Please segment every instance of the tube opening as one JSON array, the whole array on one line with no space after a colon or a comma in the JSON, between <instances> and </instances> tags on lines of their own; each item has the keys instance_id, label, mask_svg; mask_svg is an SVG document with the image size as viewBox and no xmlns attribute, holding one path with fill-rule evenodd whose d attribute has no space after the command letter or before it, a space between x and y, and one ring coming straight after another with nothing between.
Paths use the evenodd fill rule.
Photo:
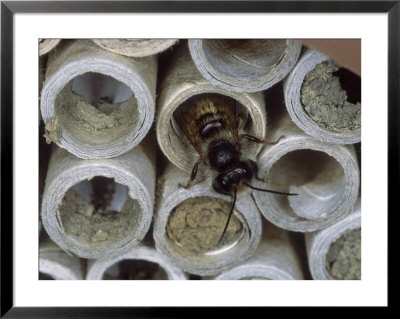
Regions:
<instances>
[{"instance_id":1,"label":"tube opening","mask_svg":"<svg viewBox=\"0 0 400 319\"><path fill-rule=\"evenodd\" d=\"M137 200L131 199L128 195L128 187L115 182L114 179L101 176L96 176L89 180L84 180L71 187L65 194L58 208L61 223L67 235L82 243L91 247L106 247L122 240L134 232L137 228L138 222L141 216L141 209Z\"/></svg>"},{"instance_id":2,"label":"tube opening","mask_svg":"<svg viewBox=\"0 0 400 319\"><path fill-rule=\"evenodd\" d=\"M166 231L168 239L173 243L176 248L184 254L190 256L212 255L222 253L236 246L244 237L248 231L248 227L241 216L239 212L235 210L223 239L220 244L218 244L227 220L230 209L230 203L221 199L207 196L188 198L175 207L170 214L166 226Z\"/></svg>"},{"instance_id":3,"label":"tube opening","mask_svg":"<svg viewBox=\"0 0 400 319\"><path fill-rule=\"evenodd\" d=\"M330 131L338 133L350 133L360 129L361 125L361 78L346 69L341 67L329 60L319 64L305 76L301 90L301 102L308 116L318 125Z\"/></svg>"},{"instance_id":4,"label":"tube opening","mask_svg":"<svg viewBox=\"0 0 400 319\"><path fill-rule=\"evenodd\" d=\"M284 56L286 48L286 40L282 39L218 39L214 40L203 40L203 46L205 55L208 62L217 72L231 78L240 79L259 77L267 75L273 67L277 65Z\"/></svg>"},{"instance_id":5,"label":"tube opening","mask_svg":"<svg viewBox=\"0 0 400 319\"><path fill-rule=\"evenodd\" d=\"M128 260L123 260L116 263L107 268L103 275L102 279L105 280L167 280L168 278L167 274L163 268L159 264L155 263L145 260L130 260L126 259Z\"/></svg>"},{"instance_id":6,"label":"tube opening","mask_svg":"<svg viewBox=\"0 0 400 319\"><path fill-rule=\"evenodd\" d=\"M306 150L296 150L288 153L281 157L272 167L269 172L269 181L280 190L292 193L297 193L297 196L288 196L274 195L273 200L276 205L281 206L282 210L292 212L295 216L310 220L324 218L338 206L345 189L345 177L343 167L332 157L323 152L304 149Z\"/></svg>"},{"instance_id":7,"label":"tube opening","mask_svg":"<svg viewBox=\"0 0 400 319\"><path fill-rule=\"evenodd\" d=\"M56 280L53 277L45 273L41 272L39 272L39 280Z\"/></svg>"},{"instance_id":8,"label":"tube opening","mask_svg":"<svg viewBox=\"0 0 400 319\"><path fill-rule=\"evenodd\" d=\"M361 280L361 229L359 228L345 233L334 242L330 246L326 255L326 269L332 278L338 280Z\"/></svg>"},{"instance_id":9,"label":"tube opening","mask_svg":"<svg viewBox=\"0 0 400 319\"><path fill-rule=\"evenodd\" d=\"M115 146L115 142L122 142L137 124L139 115L136 98L130 88L123 83L109 76L98 73L89 72L78 76L70 81L57 95L55 101L55 107L56 115L61 126L67 131L71 138L88 147L95 145L103 144L107 147Z\"/></svg>"}]
</instances>

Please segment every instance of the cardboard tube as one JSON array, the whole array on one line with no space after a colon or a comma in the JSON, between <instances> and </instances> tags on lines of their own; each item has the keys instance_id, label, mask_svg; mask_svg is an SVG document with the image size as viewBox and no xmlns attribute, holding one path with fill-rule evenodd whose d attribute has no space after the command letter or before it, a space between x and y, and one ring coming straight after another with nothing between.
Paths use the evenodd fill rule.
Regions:
<instances>
[{"instance_id":1,"label":"cardboard tube","mask_svg":"<svg viewBox=\"0 0 400 319\"><path fill-rule=\"evenodd\" d=\"M204 77L214 85L229 91L240 92L255 92L265 90L282 80L294 66L300 54L301 48L301 44L294 40L278 39L209 39L205 40L197 39L189 39L189 46L192 57L197 68Z\"/></svg>"},{"instance_id":2,"label":"cardboard tube","mask_svg":"<svg viewBox=\"0 0 400 319\"><path fill-rule=\"evenodd\" d=\"M275 144L267 145L258 157L259 177L269 180L265 182L254 180L254 185L260 188L265 188L284 192L297 193L299 196L285 196L257 191L253 191L254 198L261 212L266 219L281 228L298 232L309 232L328 227L347 215L357 199L360 181L360 175L356 153L352 145L341 145L324 143L305 134L292 122L286 112L282 109L271 122L269 141L280 141Z\"/></svg>"},{"instance_id":3,"label":"cardboard tube","mask_svg":"<svg viewBox=\"0 0 400 319\"><path fill-rule=\"evenodd\" d=\"M354 144L360 142L361 138L361 123L360 125L361 110L356 115L356 104L344 104L343 93L339 91L337 95L333 96L333 88L331 83L327 88L330 95L328 104L336 103L345 106L327 108L323 105L317 110L318 114L312 115L306 111L305 107L302 101L302 91L306 76L312 72L320 63L331 61L330 58L316 51L311 50L307 50L302 56L288 76L284 81L284 89L285 101L288 112L294 123L306 133L321 141L330 143L343 144ZM311 90L311 100L315 100L320 93ZM320 113L326 109L325 113Z\"/></svg>"},{"instance_id":4,"label":"cardboard tube","mask_svg":"<svg viewBox=\"0 0 400 319\"><path fill-rule=\"evenodd\" d=\"M88 272L86 279L89 280L103 280L107 275L107 271L112 267L123 261L132 261L132 265L134 268L134 263L146 262L156 264L158 267L154 276L154 279L185 280L188 278L181 269L175 266L158 252L155 248L147 246L143 244L140 244L124 254L111 259L101 260L93 260L89 261ZM118 278L118 272L117 270L114 276ZM134 270L131 270L134 277L135 275Z\"/></svg>"},{"instance_id":5,"label":"cardboard tube","mask_svg":"<svg viewBox=\"0 0 400 319\"><path fill-rule=\"evenodd\" d=\"M213 93L224 95L232 98L237 101L247 114L247 120L245 125L245 129L247 133L262 139L266 133L266 118L264 96L260 93L242 93L228 92L211 84L210 82L203 78L194 65L189 53L186 43L183 43L175 52L170 63L169 67L161 81L160 88L160 92L157 103L158 104L156 128L157 137L160 148L167 158L176 166L188 172L192 170L194 163L198 160L198 156L195 152L193 147L181 133L176 128L174 121L174 113L183 102L194 96L202 94ZM261 145L256 143L252 143L249 148L247 153L255 155L261 150Z\"/></svg>"},{"instance_id":6,"label":"cardboard tube","mask_svg":"<svg viewBox=\"0 0 400 319\"><path fill-rule=\"evenodd\" d=\"M167 49L179 41L176 39L93 39L94 42L102 48L111 52L127 56L134 57L143 57L156 54L166 50Z\"/></svg>"},{"instance_id":7,"label":"cardboard tube","mask_svg":"<svg viewBox=\"0 0 400 319\"><path fill-rule=\"evenodd\" d=\"M204 276L216 275L228 269L249 258L254 252L257 247L261 237L261 217L252 197L247 193L239 193L234 212L235 219L231 218L230 227L237 227L236 232L231 234L229 227L222 243L217 245L226 222L232 199L228 196L216 193L211 186L211 182L209 179L191 186L189 189L179 187L179 183L185 183L188 177L186 173L170 164L162 178L160 193L160 199L155 217L153 234L157 250L179 267L189 273ZM192 203L197 199L196 205L190 206L185 211L181 208L179 212L181 219L172 219L180 206L185 203ZM180 241L176 239L181 233L189 235ZM173 229L179 234L175 238L171 236Z\"/></svg>"},{"instance_id":8,"label":"cardboard tube","mask_svg":"<svg viewBox=\"0 0 400 319\"><path fill-rule=\"evenodd\" d=\"M155 171L154 157L147 155L146 147L138 146L129 152L111 159L82 160L59 148L55 148L50 161L42 203L41 213L43 225L52 240L63 249L83 258L109 258L124 253L139 244L149 229L153 214ZM94 204L92 194L97 198L109 197L109 193L98 189L105 185L116 188L107 207L100 212ZM100 181L99 187L92 186L91 181Z\"/></svg>"},{"instance_id":9,"label":"cardboard tube","mask_svg":"<svg viewBox=\"0 0 400 319\"><path fill-rule=\"evenodd\" d=\"M290 232L278 228L269 223L265 222L263 228L263 234L262 239L255 252L249 260L222 273L210 279L219 280L242 280L246 279L251 280L304 280L303 266L298 251L298 247L291 236Z\"/></svg>"},{"instance_id":10,"label":"cardboard tube","mask_svg":"<svg viewBox=\"0 0 400 319\"><path fill-rule=\"evenodd\" d=\"M310 271L313 279L318 280L349 279L361 279L361 246L353 247L351 251L348 248L347 255L345 249L338 253L344 255L338 257L349 259L339 266L342 278L335 277L330 269L328 254L332 245L347 234L351 233L353 231L361 231L361 200L359 199L349 215L332 225L324 229L314 232L306 234L306 245ZM355 240L351 240L351 243L346 246L358 245ZM358 253L354 253L355 249L358 249ZM342 247L346 245L342 243ZM348 255L350 251L352 254Z\"/></svg>"},{"instance_id":11,"label":"cardboard tube","mask_svg":"<svg viewBox=\"0 0 400 319\"><path fill-rule=\"evenodd\" d=\"M39 55L41 56L46 54L53 50L59 43L62 40L60 39L39 39Z\"/></svg>"},{"instance_id":12,"label":"cardboard tube","mask_svg":"<svg viewBox=\"0 0 400 319\"><path fill-rule=\"evenodd\" d=\"M40 243L39 256L39 272L52 278L55 280L84 280L84 266L81 259L74 256L69 255L54 243L49 240Z\"/></svg>"},{"instance_id":13,"label":"cardboard tube","mask_svg":"<svg viewBox=\"0 0 400 319\"><path fill-rule=\"evenodd\" d=\"M155 91L157 75L157 61L154 56L138 59L126 57L103 50L90 40L67 41L58 51L50 54L47 67L46 77L41 97L41 109L42 117L46 124L48 143L53 142L80 158L86 159L115 157L128 151L141 142L150 129L154 118L155 106Z\"/></svg>"}]
</instances>

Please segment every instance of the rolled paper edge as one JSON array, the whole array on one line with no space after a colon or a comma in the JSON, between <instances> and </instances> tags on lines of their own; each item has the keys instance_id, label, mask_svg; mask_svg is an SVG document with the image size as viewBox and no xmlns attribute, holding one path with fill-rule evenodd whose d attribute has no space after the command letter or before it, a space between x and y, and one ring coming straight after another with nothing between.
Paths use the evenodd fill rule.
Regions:
<instances>
[{"instance_id":1,"label":"rolled paper edge","mask_svg":"<svg viewBox=\"0 0 400 319\"><path fill-rule=\"evenodd\" d=\"M145 45L136 44L133 38L130 43L124 44L120 43L118 39L93 39L93 42L105 50L122 55L132 57L143 57L157 54L163 52L177 43L180 39L150 39Z\"/></svg>"},{"instance_id":2,"label":"rolled paper edge","mask_svg":"<svg viewBox=\"0 0 400 319\"><path fill-rule=\"evenodd\" d=\"M253 279L284 280L304 280L304 275L299 257L293 244L288 238L267 238L263 237L254 254L249 260L224 272L210 279L219 280L230 280ZM263 231L268 233L268 229Z\"/></svg>"},{"instance_id":3,"label":"rolled paper edge","mask_svg":"<svg viewBox=\"0 0 400 319\"><path fill-rule=\"evenodd\" d=\"M79 258L68 254L59 247L49 241L40 245L39 252L39 272L46 274L50 276L56 280L83 280L84 278L83 268L81 262Z\"/></svg>"}]
</instances>

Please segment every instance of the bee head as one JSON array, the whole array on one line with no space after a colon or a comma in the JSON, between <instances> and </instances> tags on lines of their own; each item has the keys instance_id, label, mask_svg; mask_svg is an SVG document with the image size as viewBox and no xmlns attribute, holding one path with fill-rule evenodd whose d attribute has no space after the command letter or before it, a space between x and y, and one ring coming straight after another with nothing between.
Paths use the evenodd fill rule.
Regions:
<instances>
[{"instance_id":1,"label":"bee head","mask_svg":"<svg viewBox=\"0 0 400 319\"><path fill-rule=\"evenodd\" d=\"M237 187L240 183L245 182L243 183L250 182L253 177L254 170L252 161L248 160L249 161L242 161L238 163L235 167L228 171L217 175L213 182L213 187L216 192L224 194L232 194L232 190Z\"/></svg>"},{"instance_id":2,"label":"bee head","mask_svg":"<svg viewBox=\"0 0 400 319\"><path fill-rule=\"evenodd\" d=\"M235 166L239 162L240 158L240 152L237 146L225 139L215 140L209 144L207 153L208 155L208 162L211 167L212 168L219 172L223 172Z\"/></svg>"}]
</instances>

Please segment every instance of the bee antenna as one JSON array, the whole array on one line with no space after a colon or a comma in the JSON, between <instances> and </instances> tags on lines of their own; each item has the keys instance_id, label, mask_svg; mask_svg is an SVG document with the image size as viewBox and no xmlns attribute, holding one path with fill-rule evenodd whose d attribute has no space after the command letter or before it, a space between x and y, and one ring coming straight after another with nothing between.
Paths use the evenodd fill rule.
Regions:
<instances>
[{"instance_id":1,"label":"bee antenna","mask_svg":"<svg viewBox=\"0 0 400 319\"><path fill-rule=\"evenodd\" d=\"M236 201L236 187L234 187L233 192L233 199L229 214L227 221L222 234L219 240L218 244L220 244L225 234L229 224L231 218L233 213Z\"/></svg>"},{"instance_id":2,"label":"bee antenna","mask_svg":"<svg viewBox=\"0 0 400 319\"><path fill-rule=\"evenodd\" d=\"M247 183L244 183L246 186L252 189L259 191L267 192L276 194L283 195L294 196L299 194L293 193L280 192L266 189L262 189L251 185Z\"/></svg>"}]
</instances>

